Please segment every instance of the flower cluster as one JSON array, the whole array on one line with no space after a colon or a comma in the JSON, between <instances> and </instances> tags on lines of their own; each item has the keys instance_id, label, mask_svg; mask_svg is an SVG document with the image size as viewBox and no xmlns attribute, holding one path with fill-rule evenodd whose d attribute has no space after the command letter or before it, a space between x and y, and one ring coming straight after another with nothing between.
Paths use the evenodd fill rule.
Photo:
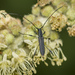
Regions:
<instances>
[{"instance_id":1,"label":"flower cluster","mask_svg":"<svg viewBox=\"0 0 75 75\"><path fill-rule=\"evenodd\" d=\"M66 26L67 22L67 17L64 15L60 14L56 14L54 17L53 15L51 19L50 19L52 30L55 30L60 32L61 30L62 32L62 28L64 28Z\"/></svg>"},{"instance_id":2,"label":"flower cluster","mask_svg":"<svg viewBox=\"0 0 75 75\"><path fill-rule=\"evenodd\" d=\"M65 23L68 26L67 28L67 31L71 27L72 28L71 26L73 26L75 24L75 0L52 0L51 2L52 2L52 4L58 8L58 7L63 6L62 8L58 10L59 12L66 16L67 19L66 20L67 23ZM73 27L73 31L72 32L71 31L68 31L70 36L75 36L75 35L73 35L75 28ZM64 19L65 19L65 18ZM61 25L60 25L61 26ZM58 27L58 26L57 26ZM70 27L69 26L70 26Z\"/></svg>"},{"instance_id":3,"label":"flower cluster","mask_svg":"<svg viewBox=\"0 0 75 75\"><path fill-rule=\"evenodd\" d=\"M57 8L61 6L63 6L61 9L58 10L59 13L56 13L57 14L52 16L52 18L51 18L53 22L52 22L52 25L51 26L53 30L59 31L59 32L62 31L62 28L64 28L67 25L68 27L67 27L67 31L69 26L71 26L75 24L75 0L39 0L39 5L42 7L45 6L45 8L43 8L44 10L43 12L44 12L45 15L45 13L48 14L47 12L48 12L47 9L45 5L47 4L50 4L51 3L52 6L53 6L51 9L48 8L50 12L52 12L50 10L52 10L53 7L55 7ZM57 18L57 21L54 21L56 17ZM51 13L49 13L49 16ZM63 24L60 23L62 22ZM59 21L59 19L61 20ZM62 22L62 20L64 21ZM70 34L72 36L72 34ZM73 35L74 37L75 35ZM49 2L47 3L47 2ZM58 15L59 14L59 16ZM62 14L64 14L62 15ZM63 15L65 15L63 16ZM63 18L65 18L63 19ZM59 26L59 25L61 25ZM68 31L69 32L69 31Z\"/></svg>"},{"instance_id":4,"label":"flower cluster","mask_svg":"<svg viewBox=\"0 0 75 75\"><path fill-rule=\"evenodd\" d=\"M37 2L36 7L38 5L42 6L40 7L47 5L45 4L49 4L52 0L37 0Z\"/></svg>"},{"instance_id":5,"label":"flower cluster","mask_svg":"<svg viewBox=\"0 0 75 75\"><path fill-rule=\"evenodd\" d=\"M55 65L55 62L59 67L62 63L62 62L67 60L64 54L63 53L61 48L60 45L63 46L62 40L60 38L59 40L59 35L56 31L59 30L58 31L62 31L62 27L63 28L66 26L67 22L67 17L61 13L58 12L56 13L46 22L47 18L51 15L50 14L54 11L54 8L52 6L48 5L44 6L46 7L41 6L40 8L39 6L35 6L35 4L32 8L32 14L26 15L23 17L23 21L24 20L23 23L25 27L24 30L21 31L22 34L26 34L24 36L24 43L28 44L27 45L27 48L31 50L30 51L29 56L33 58L33 60L35 63L35 66L37 66L36 64L40 64L40 61L42 61L48 66L47 62L44 60L49 59L51 61L52 65ZM37 28L41 28L43 25L45 26L41 29L43 33L45 30L45 34L43 36L44 38L45 52L44 56L41 55L39 47L38 37L37 33L38 35L38 30L34 27L36 26ZM28 21L29 19L32 23L34 24L32 24ZM28 35L33 35L32 37ZM45 25L44 24L45 22L47 23ZM26 18L28 19L27 21L25 18ZM42 9L41 7L42 7L43 7ZM53 30L57 30L55 31ZM34 36L36 37L33 37ZM49 38L51 39L48 39Z\"/></svg>"},{"instance_id":6,"label":"flower cluster","mask_svg":"<svg viewBox=\"0 0 75 75\"><path fill-rule=\"evenodd\" d=\"M3 10L1 11L0 12L0 75L7 75L5 74L10 75L23 75L21 74L28 75L32 75L32 70L35 74L36 73L35 66L34 67L34 62L33 62L31 57L27 56L27 55L26 51L29 49L26 49L25 44L24 42L23 44L23 36L18 33L23 29L21 28L23 28L20 20L18 19L16 19L12 17Z\"/></svg>"},{"instance_id":7,"label":"flower cluster","mask_svg":"<svg viewBox=\"0 0 75 75\"><path fill-rule=\"evenodd\" d=\"M71 27L66 28L68 29L68 32L70 36L75 36L75 25L74 25Z\"/></svg>"},{"instance_id":8,"label":"flower cluster","mask_svg":"<svg viewBox=\"0 0 75 75\"><path fill-rule=\"evenodd\" d=\"M48 59L50 60L52 65L54 66L56 64L58 66L62 65L62 62L67 60L67 59L64 54L62 50L61 46L63 46L63 42L62 41L59 37L59 33L58 35L57 31L61 32L63 28L67 26L68 27L67 29L70 36L75 36L75 12L75 1L73 0L42 0L38 0L38 3L33 6L32 9L32 13L23 17L23 24L22 24L20 19L12 17L3 10L0 11L0 75L32 75L34 71L35 74L36 72L35 66L36 68L38 63L39 65L42 60L44 62L46 66L48 66L48 62L47 64L46 59ZM35 28L41 28L43 34L45 32L43 35L44 39L45 54L42 56L40 52L38 37L38 30ZM63 6L62 8L57 11L50 17L50 16L55 9L61 7L59 6ZM40 27L44 26L43 27L43 28Z\"/></svg>"}]
</instances>

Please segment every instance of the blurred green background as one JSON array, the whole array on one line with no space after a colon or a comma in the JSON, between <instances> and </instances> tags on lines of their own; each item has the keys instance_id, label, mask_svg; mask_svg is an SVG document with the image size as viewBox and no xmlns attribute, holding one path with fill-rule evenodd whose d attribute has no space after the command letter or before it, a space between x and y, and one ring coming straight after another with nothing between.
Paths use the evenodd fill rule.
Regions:
<instances>
[{"instance_id":1,"label":"blurred green background","mask_svg":"<svg viewBox=\"0 0 75 75\"><path fill-rule=\"evenodd\" d=\"M75 57L74 59L75 55L75 38L71 37L69 37L68 32L67 34L66 28L62 30L64 31L60 33L60 37L63 41L64 46L63 47L63 51L68 60L67 61L62 63L62 66L57 67L59 66L52 66L50 61L48 59L47 61L49 65L48 67L43 64L45 63L41 62L40 66L39 64L37 68L36 67L37 71L37 74L35 75L74 75L75 71ZM15 13L23 15L26 14L30 14L31 12L32 5L36 3L36 0L0 0L0 10L4 10L9 13Z\"/></svg>"}]
</instances>

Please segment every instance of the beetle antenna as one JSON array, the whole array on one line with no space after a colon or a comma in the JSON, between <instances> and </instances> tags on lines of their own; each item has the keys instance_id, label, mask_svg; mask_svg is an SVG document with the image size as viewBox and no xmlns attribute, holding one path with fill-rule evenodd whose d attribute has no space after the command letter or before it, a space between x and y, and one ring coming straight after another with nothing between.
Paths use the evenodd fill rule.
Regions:
<instances>
[{"instance_id":1,"label":"beetle antenna","mask_svg":"<svg viewBox=\"0 0 75 75\"><path fill-rule=\"evenodd\" d=\"M32 22L25 17L24 18L28 21L37 29L38 29ZM23 16L15 13L7 13L11 15L16 15L21 17Z\"/></svg>"},{"instance_id":2,"label":"beetle antenna","mask_svg":"<svg viewBox=\"0 0 75 75\"><path fill-rule=\"evenodd\" d=\"M57 8L47 19L41 28L43 28L46 23L56 11L63 7L62 5L61 7Z\"/></svg>"}]
</instances>

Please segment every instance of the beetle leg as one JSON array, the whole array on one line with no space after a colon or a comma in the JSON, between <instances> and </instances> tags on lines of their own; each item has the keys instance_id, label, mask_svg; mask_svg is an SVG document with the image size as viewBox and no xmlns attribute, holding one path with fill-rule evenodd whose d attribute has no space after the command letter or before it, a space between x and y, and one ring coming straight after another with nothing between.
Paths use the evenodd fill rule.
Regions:
<instances>
[{"instance_id":1,"label":"beetle leg","mask_svg":"<svg viewBox=\"0 0 75 75\"><path fill-rule=\"evenodd\" d=\"M37 37L37 36L29 34L24 34L20 32L19 31L20 34L25 35L32 36L33 37Z\"/></svg>"},{"instance_id":2,"label":"beetle leg","mask_svg":"<svg viewBox=\"0 0 75 75\"><path fill-rule=\"evenodd\" d=\"M34 30L34 33L37 34L36 30Z\"/></svg>"},{"instance_id":3,"label":"beetle leg","mask_svg":"<svg viewBox=\"0 0 75 75\"><path fill-rule=\"evenodd\" d=\"M44 36L45 32L45 30L43 34Z\"/></svg>"},{"instance_id":4,"label":"beetle leg","mask_svg":"<svg viewBox=\"0 0 75 75\"><path fill-rule=\"evenodd\" d=\"M38 46L37 47L34 53L33 58L35 56Z\"/></svg>"},{"instance_id":5,"label":"beetle leg","mask_svg":"<svg viewBox=\"0 0 75 75\"><path fill-rule=\"evenodd\" d=\"M49 53L53 54L51 50L46 46L45 47L51 52Z\"/></svg>"},{"instance_id":6,"label":"beetle leg","mask_svg":"<svg viewBox=\"0 0 75 75\"><path fill-rule=\"evenodd\" d=\"M46 34L45 33L44 29L43 31L44 31L42 35Z\"/></svg>"}]
</instances>

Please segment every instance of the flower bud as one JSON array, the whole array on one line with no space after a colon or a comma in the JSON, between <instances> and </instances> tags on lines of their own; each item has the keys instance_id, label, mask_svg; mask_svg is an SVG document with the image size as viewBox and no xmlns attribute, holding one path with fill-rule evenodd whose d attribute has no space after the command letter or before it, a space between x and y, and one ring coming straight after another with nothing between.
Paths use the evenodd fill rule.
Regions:
<instances>
[{"instance_id":1,"label":"flower bud","mask_svg":"<svg viewBox=\"0 0 75 75\"><path fill-rule=\"evenodd\" d=\"M51 31L50 38L52 40L58 39L59 37L58 33L53 31Z\"/></svg>"},{"instance_id":2,"label":"flower bud","mask_svg":"<svg viewBox=\"0 0 75 75\"><path fill-rule=\"evenodd\" d=\"M37 15L41 14L40 13L40 7L34 7L33 5L32 10L32 14Z\"/></svg>"},{"instance_id":3,"label":"flower bud","mask_svg":"<svg viewBox=\"0 0 75 75\"><path fill-rule=\"evenodd\" d=\"M70 20L74 20L75 18L75 10L71 8L69 8L66 14L67 16Z\"/></svg>"},{"instance_id":4,"label":"flower bud","mask_svg":"<svg viewBox=\"0 0 75 75\"><path fill-rule=\"evenodd\" d=\"M42 9L41 10L41 14L44 16L48 17L53 11L53 7L49 5L47 6L46 6Z\"/></svg>"},{"instance_id":5,"label":"flower bud","mask_svg":"<svg viewBox=\"0 0 75 75\"><path fill-rule=\"evenodd\" d=\"M10 59L11 59L12 55L12 53L11 49L7 49L3 51L3 55L7 54L7 58Z\"/></svg>"},{"instance_id":6,"label":"flower bud","mask_svg":"<svg viewBox=\"0 0 75 75\"><path fill-rule=\"evenodd\" d=\"M31 14L27 15L24 16L23 19L26 23L30 23L29 21L33 22L35 20L35 16ZM27 19L29 19L27 20L24 17L26 17ZM29 21L28 20L29 20Z\"/></svg>"},{"instance_id":7,"label":"flower bud","mask_svg":"<svg viewBox=\"0 0 75 75\"><path fill-rule=\"evenodd\" d=\"M5 36L5 40L6 44L10 44L13 43L14 39L14 36L12 34L8 34Z\"/></svg>"}]
</instances>

